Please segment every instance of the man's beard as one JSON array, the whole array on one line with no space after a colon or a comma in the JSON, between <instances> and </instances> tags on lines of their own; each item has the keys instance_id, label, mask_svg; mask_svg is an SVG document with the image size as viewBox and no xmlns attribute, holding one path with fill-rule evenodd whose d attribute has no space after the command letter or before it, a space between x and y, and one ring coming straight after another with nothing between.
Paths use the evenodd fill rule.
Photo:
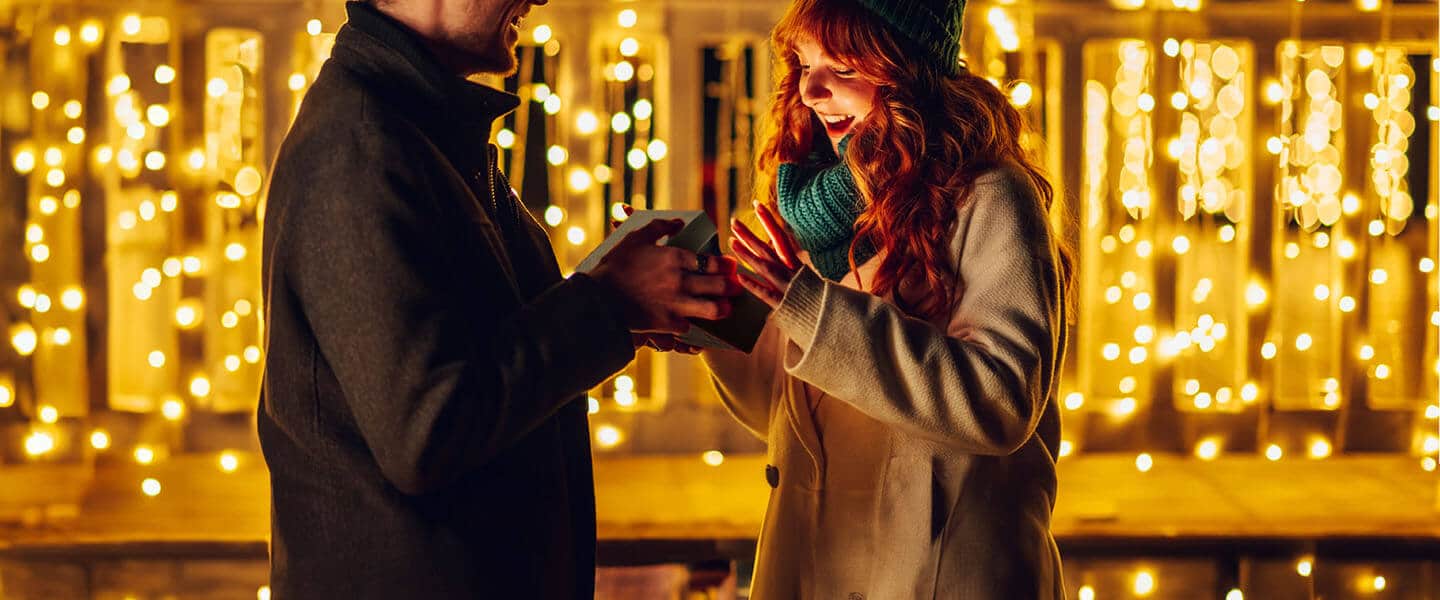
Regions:
<instances>
[{"instance_id":1,"label":"man's beard","mask_svg":"<svg viewBox=\"0 0 1440 600\"><path fill-rule=\"evenodd\" d=\"M508 43L506 30L507 24L502 29L488 36L477 36L466 41L467 43L462 47L467 55L465 58L469 64L465 65L466 74L498 74L504 77L512 76L517 72L518 64L515 54L515 47Z\"/></svg>"}]
</instances>

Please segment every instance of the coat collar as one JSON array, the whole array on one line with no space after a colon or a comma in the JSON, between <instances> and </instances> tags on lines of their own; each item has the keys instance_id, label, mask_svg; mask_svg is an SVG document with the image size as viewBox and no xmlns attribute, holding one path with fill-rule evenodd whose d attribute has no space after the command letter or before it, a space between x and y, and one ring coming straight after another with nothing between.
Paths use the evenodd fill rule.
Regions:
<instances>
[{"instance_id":1,"label":"coat collar","mask_svg":"<svg viewBox=\"0 0 1440 600\"><path fill-rule=\"evenodd\" d=\"M413 31L366 3L351 1L346 4L348 21L337 34L331 57L363 80L383 99L437 141L466 155L484 157L493 121L513 111L521 101L517 96L491 87L471 82L447 70Z\"/></svg>"}]
</instances>

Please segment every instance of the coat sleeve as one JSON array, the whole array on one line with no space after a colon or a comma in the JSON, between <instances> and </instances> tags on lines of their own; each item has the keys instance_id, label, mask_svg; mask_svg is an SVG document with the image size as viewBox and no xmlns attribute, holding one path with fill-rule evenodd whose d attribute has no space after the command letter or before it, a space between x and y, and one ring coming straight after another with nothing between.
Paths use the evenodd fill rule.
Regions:
<instances>
[{"instance_id":1,"label":"coat sleeve","mask_svg":"<svg viewBox=\"0 0 1440 600\"><path fill-rule=\"evenodd\" d=\"M773 319L768 319L751 353L707 349L700 354L709 370L711 381L722 402L737 420L759 438L767 439L771 408L777 396L777 387L785 375L780 364L780 354L787 342Z\"/></svg>"},{"instance_id":2,"label":"coat sleeve","mask_svg":"<svg viewBox=\"0 0 1440 600\"><path fill-rule=\"evenodd\" d=\"M282 273L299 301L322 356L335 373L360 432L387 479L400 491L418 495L444 486L505 450L633 358L633 343L622 321L618 295L592 278L579 274L555 285L519 309L502 314L500 296L514 294L504 280L473 287L493 296L461 291L469 262L454 259L461 249L445 246L439 203L467 200L437 196L413 157L403 152L405 132L382 132L373 127L358 129L352 144L330 147L333 158L318 159L308 185L282 200L286 208L272 272Z\"/></svg>"},{"instance_id":3,"label":"coat sleeve","mask_svg":"<svg viewBox=\"0 0 1440 600\"><path fill-rule=\"evenodd\" d=\"M973 210L963 242L954 243L963 292L954 306L946 329L909 316L876 296L825 281L806 268L792 281L776 314L781 328L801 349L785 357L787 371L880 421L975 454L1000 455L1016 452L1033 434L1044 410L1055 373L1062 315L1058 261L1041 204L1033 188L1016 175L982 177L971 195Z\"/></svg>"}]
</instances>

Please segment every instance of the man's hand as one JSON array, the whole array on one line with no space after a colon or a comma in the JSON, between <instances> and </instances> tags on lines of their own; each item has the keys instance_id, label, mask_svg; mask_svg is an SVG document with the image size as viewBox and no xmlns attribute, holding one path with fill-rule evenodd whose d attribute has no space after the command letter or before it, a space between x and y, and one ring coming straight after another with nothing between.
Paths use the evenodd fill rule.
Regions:
<instances>
[{"instance_id":1,"label":"man's hand","mask_svg":"<svg viewBox=\"0 0 1440 600\"><path fill-rule=\"evenodd\" d=\"M731 310L730 298L742 292L733 274L735 262L719 257L698 258L695 253L684 249L655 245L661 238L678 233L684 224L678 220L656 220L626 236L601 262L590 275L597 280L612 286L629 301L625 307L626 325L632 332L682 334L690 329L688 318L715 320L727 317Z\"/></svg>"}]
</instances>

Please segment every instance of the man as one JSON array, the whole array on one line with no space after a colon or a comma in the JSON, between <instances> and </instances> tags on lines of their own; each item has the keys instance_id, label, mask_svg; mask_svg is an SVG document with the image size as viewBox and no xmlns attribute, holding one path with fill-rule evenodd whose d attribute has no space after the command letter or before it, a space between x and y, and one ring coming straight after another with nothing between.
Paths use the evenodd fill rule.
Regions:
<instances>
[{"instance_id":1,"label":"man","mask_svg":"<svg viewBox=\"0 0 1440 600\"><path fill-rule=\"evenodd\" d=\"M671 347L690 317L721 318L730 310L727 297L740 293L731 262L701 258L654 242L678 230L678 222L656 222L630 236L591 274L562 278L544 231L512 195L487 142L493 121L519 104L515 96L465 81L470 74L513 72L519 23L537 0L385 0L347 5L349 17L278 154L264 224L263 265L268 355L257 425L272 484L272 587L278 598L588 598L594 596L595 522L585 392L632 360L637 338Z\"/></svg>"}]
</instances>

